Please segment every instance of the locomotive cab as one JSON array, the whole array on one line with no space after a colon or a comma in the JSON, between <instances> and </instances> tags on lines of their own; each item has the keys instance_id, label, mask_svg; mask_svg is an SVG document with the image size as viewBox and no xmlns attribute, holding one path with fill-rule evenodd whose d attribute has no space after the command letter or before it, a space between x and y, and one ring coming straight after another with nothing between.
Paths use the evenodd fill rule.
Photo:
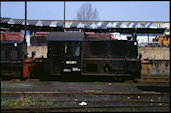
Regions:
<instances>
[{"instance_id":1,"label":"locomotive cab","mask_svg":"<svg viewBox=\"0 0 171 113\"><path fill-rule=\"evenodd\" d=\"M1 40L1 68L1 77L6 79L7 78L22 78L23 74L23 65L24 55L26 52L26 45L21 41L7 41Z\"/></svg>"},{"instance_id":2,"label":"locomotive cab","mask_svg":"<svg viewBox=\"0 0 171 113\"><path fill-rule=\"evenodd\" d=\"M48 65L46 65L46 69L50 74L51 75L59 75L75 73L76 74L80 74L81 70L81 45L84 37L84 33L74 33L66 32L68 33L56 32L50 32L47 38L48 51L47 55L48 57Z\"/></svg>"}]
</instances>

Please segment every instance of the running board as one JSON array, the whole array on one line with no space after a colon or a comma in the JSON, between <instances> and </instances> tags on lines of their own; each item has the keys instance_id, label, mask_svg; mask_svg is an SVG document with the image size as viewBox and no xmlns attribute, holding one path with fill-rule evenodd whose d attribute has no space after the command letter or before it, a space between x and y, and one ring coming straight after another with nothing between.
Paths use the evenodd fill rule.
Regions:
<instances>
[{"instance_id":1,"label":"running board","mask_svg":"<svg viewBox=\"0 0 171 113\"><path fill-rule=\"evenodd\" d=\"M86 75L99 76L130 76L130 74L105 74L93 73L82 73L82 75Z\"/></svg>"}]
</instances>

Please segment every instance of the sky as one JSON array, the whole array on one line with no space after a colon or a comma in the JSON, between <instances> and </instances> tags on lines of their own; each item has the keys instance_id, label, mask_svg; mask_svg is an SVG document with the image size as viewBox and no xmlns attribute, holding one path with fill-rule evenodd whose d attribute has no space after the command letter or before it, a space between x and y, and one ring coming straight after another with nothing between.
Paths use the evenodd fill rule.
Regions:
<instances>
[{"instance_id":1,"label":"sky","mask_svg":"<svg viewBox=\"0 0 171 113\"><path fill-rule=\"evenodd\" d=\"M90 1L93 7L97 9L99 13L99 20L106 21L166 21L170 21L170 5L169 1ZM64 2L62 1L34 1L30 1L28 2L27 3L27 19L48 20L63 20L64 18ZM24 19L25 17L25 3L20 1L18 2L8 2L2 1L1 4L1 17L19 18ZM66 17L65 15L66 20L75 20L76 18L77 12L83 3L87 3L86 2L80 1L66 1L66 7L65 11Z\"/></svg>"}]
</instances>

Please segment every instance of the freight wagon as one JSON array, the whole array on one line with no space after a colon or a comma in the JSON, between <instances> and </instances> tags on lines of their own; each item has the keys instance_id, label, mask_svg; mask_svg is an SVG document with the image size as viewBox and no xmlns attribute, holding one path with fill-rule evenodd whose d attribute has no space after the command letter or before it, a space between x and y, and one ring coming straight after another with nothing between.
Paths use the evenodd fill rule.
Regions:
<instances>
[{"instance_id":1,"label":"freight wagon","mask_svg":"<svg viewBox=\"0 0 171 113\"><path fill-rule=\"evenodd\" d=\"M23 37L22 33L18 32L5 32L1 31L0 34L0 40L5 41L23 41Z\"/></svg>"}]
</instances>

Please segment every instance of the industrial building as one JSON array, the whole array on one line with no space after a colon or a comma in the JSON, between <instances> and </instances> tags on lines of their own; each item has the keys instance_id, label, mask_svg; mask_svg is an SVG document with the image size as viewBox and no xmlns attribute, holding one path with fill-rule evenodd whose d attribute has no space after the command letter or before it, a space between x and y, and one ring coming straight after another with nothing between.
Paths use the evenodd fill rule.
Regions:
<instances>
[{"instance_id":1,"label":"industrial building","mask_svg":"<svg viewBox=\"0 0 171 113\"><path fill-rule=\"evenodd\" d=\"M139 44L140 43L152 42L152 40L157 36L155 35L164 34L170 35L170 24L169 22L165 22L147 21L86 21L70 20L66 20L64 25L64 21L62 20L27 20L27 31L26 40L29 47L30 45L30 37L34 35L36 31L62 31L62 30L65 26L65 29L69 30L74 31L77 29L92 29L95 31L98 29L102 30L102 32L111 32L111 33L115 32L119 32L120 34L120 38L122 39L126 39L126 37L134 35L133 34L133 32L136 32L137 36L137 40ZM18 19L5 17L1 17L0 23L1 27L1 30L6 29L7 29L10 31L15 31L22 32L24 35L24 30L25 20L23 19Z\"/></svg>"}]
</instances>

